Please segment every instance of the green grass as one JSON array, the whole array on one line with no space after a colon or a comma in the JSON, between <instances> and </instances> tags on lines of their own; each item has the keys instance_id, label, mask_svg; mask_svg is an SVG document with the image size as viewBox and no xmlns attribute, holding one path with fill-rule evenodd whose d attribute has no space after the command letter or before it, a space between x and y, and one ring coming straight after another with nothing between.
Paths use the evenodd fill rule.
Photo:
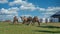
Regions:
<instances>
[{"instance_id":1,"label":"green grass","mask_svg":"<svg viewBox=\"0 0 60 34\"><path fill-rule=\"evenodd\" d=\"M18 24L14 25L11 23L4 22L6 23L2 22L0 22L0 34L60 34L60 23L46 23L48 24L44 23L41 23L41 24L40 28L36 23L34 26L30 25Z\"/></svg>"}]
</instances>

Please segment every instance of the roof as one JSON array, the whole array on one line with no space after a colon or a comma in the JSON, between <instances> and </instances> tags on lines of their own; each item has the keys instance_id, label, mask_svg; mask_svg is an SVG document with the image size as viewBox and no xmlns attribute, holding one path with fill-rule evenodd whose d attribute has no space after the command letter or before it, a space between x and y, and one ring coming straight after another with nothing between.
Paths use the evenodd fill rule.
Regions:
<instances>
[{"instance_id":1,"label":"roof","mask_svg":"<svg viewBox=\"0 0 60 34\"><path fill-rule=\"evenodd\" d=\"M60 16L60 11L57 12L53 15L50 17L59 18Z\"/></svg>"}]
</instances>

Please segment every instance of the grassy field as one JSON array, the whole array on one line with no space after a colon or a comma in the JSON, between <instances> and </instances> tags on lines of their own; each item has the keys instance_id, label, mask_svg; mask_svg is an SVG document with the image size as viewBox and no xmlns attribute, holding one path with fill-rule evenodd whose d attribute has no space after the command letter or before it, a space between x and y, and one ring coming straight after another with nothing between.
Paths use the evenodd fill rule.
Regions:
<instances>
[{"instance_id":1,"label":"grassy field","mask_svg":"<svg viewBox=\"0 0 60 34\"><path fill-rule=\"evenodd\" d=\"M14 25L10 23L4 22L0 22L0 34L60 34L60 23L46 23L48 24L44 23L41 23L41 26L36 25L38 24L33 25L35 26L29 25L18 24Z\"/></svg>"}]
</instances>

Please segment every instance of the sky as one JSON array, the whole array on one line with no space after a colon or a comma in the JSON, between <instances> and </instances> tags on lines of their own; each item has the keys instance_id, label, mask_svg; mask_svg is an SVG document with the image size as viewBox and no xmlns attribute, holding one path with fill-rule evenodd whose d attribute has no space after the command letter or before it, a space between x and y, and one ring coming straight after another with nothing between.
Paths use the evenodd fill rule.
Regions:
<instances>
[{"instance_id":1,"label":"sky","mask_svg":"<svg viewBox=\"0 0 60 34\"><path fill-rule=\"evenodd\" d=\"M0 20L12 20L14 16L17 16L19 18L21 16L26 16L26 17L30 16L34 17L32 16L38 16L40 18L48 18L57 12L60 11L60 0L0 0Z\"/></svg>"}]
</instances>

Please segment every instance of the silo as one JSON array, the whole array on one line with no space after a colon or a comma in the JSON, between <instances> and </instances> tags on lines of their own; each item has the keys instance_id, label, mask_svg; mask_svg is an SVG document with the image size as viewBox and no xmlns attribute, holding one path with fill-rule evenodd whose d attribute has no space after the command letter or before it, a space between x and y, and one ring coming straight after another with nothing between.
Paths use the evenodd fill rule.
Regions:
<instances>
[{"instance_id":1,"label":"silo","mask_svg":"<svg viewBox=\"0 0 60 34\"><path fill-rule=\"evenodd\" d=\"M47 22L50 23L50 18L47 18Z\"/></svg>"},{"instance_id":2,"label":"silo","mask_svg":"<svg viewBox=\"0 0 60 34\"><path fill-rule=\"evenodd\" d=\"M49 23L50 22L50 18L43 18L42 21L42 23Z\"/></svg>"},{"instance_id":3,"label":"silo","mask_svg":"<svg viewBox=\"0 0 60 34\"><path fill-rule=\"evenodd\" d=\"M45 23L45 18L42 18L42 23Z\"/></svg>"}]
</instances>

